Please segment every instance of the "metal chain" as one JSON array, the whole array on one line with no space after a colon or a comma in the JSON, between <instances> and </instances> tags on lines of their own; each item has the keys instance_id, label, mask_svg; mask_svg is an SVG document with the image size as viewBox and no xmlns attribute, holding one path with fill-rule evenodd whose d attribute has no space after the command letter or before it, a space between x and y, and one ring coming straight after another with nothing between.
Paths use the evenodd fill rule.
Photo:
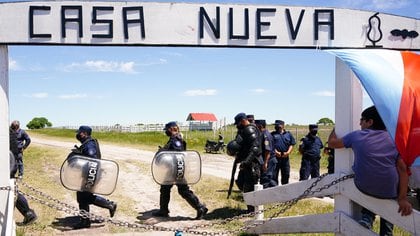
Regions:
<instances>
[{"instance_id":1,"label":"metal chain","mask_svg":"<svg viewBox=\"0 0 420 236\"><path fill-rule=\"evenodd\" d=\"M160 231L169 231L173 232L180 231L197 235L228 235L242 232L264 224L284 213L300 200L326 189L341 182L354 177L354 174L346 175L334 180L330 183L315 189L314 189L317 185L327 174L323 174L314 181L302 194L295 198L284 202L275 204L262 210L230 217L223 220L195 225L184 228L179 228L148 225L137 223L132 223L124 221L107 218L82 210L63 202L36 189L21 181L19 183L38 195L48 200L47 201L32 195L16 189L17 191L30 199L57 210L65 212L69 214L102 222L108 222L114 225L136 229ZM252 223L237 230L233 230L221 232L215 232L201 231L197 229L209 228L213 226L219 226L224 225L235 220L240 220L245 218L254 217L255 215L270 211L270 210L281 208L265 221ZM10 190L10 187L0 187L0 190Z\"/></svg>"},{"instance_id":2,"label":"metal chain","mask_svg":"<svg viewBox=\"0 0 420 236\"><path fill-rule=\"evenodd\" d=\"M346 175L334 180L330 183L320 187L320 188L313 190L312 190L324 177L328 175L328 173L325 173L317 178L311 185L308 189L305 190L302 194L295 198L285 202L277 204L265 210L260 211L255 214L259 214L272 209L280 207L283 207L266 220L261 222L255 222L247 226L242 227L241 230L243 231L247 231L248 229L256 227L264 224L271 221L272 220L285 212L297 203L298 201L313 195L314 194L321 191L329 188L334 185L338 184L338 183L354 177L354 174L352 174Z\"/></svg>"},{"instance_id":3,"label":"metal chain","mask_svg":"<svg viewBox=\"0 0 420 236\"><path fill-rule=\"evenodd\" d=\"M0 187L0 190L10 191L11 189L11 187L9 186L5 186L7 187Z\"/></svg>"}]
</instances>

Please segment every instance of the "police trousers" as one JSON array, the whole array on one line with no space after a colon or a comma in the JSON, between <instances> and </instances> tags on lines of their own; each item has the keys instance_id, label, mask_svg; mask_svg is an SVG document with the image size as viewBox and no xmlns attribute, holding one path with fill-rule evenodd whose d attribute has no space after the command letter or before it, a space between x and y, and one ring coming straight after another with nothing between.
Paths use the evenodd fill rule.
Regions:
<instances>
[{"instance_id":1,"label":"police trousers","mask_svg":"<svg viewBox=\"0 0 420 236\"><path fill-rule=\"evenodd\" d=\"M261 171L261 177L260 182L263 186L263 188L268 188L273 187L278 185L278 183L276 179L275 178L275 174L277 163L277 162L276 158L271 158L268 163L268 166L266 172Z\"/></svg>"},{"instance_id":2,"label":"police trousers","mask_svg":"<svg viewBox=\"0 0 420 236\"><path fill-rule=\"evenodd\" d=\"M198 198L190 189L188 185L184 184L177 184L178 192L193 208L197 210L201 208L203 206L200 202ZM170 195L171 189L174 185L161 185L160 192L160 210L166 211L169 212L168 207L168 205L170 201Z\"/></svg>"},{"instance_id":3,"label":"police trousers","mask_svg":"<svg viewBox=\"0 0 420 236\"><path fill-rule=\"evenodd\" d=\"M274 179L278 182L277 183L279 182L279 173L280 175L281 186L289 183L290 173L290 164L289 157L285 157L287 158L277 158L278 164L277 162Z\"/></svg>"},{"instance_id":4,"label":"police trousers","mask_svg":"<svg viewBox=\"0 0 420 236\"><path fill-rule=\"evenodd\" d=\"M311 175L311 178L316 178L320 176L320 157L303 157L301 162L300 175L300 181L303 180L307 180Z\"/></svg>"}]
</instances>

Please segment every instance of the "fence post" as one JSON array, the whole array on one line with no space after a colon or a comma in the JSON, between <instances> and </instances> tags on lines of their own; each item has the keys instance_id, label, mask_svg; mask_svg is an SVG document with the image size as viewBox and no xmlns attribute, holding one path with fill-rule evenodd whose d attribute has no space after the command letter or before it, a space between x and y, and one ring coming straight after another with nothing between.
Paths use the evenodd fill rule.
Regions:
<instances>
[{"instance_id":1,"label":"fence post","mask_svg":"<svg viewBox=\"0 0 420 236\"><path fill-rule=\"evenodd\" d=\"M263 220L264 218L264 212L263 214L264 206L262 205L257 205L259 206L255 206L255 212L259 212L255 215L255 220ZM258 183L254 185L254 191L258 191L263 189L263 186L259 183Z\"/></svg>"},{"instance_id":2,"label":"fence post","mask_svg":"<svg viewBox=\"0 0 420 236\"><path fill-rule=\"evenodd\" d=\"M338 137L342 137L347 133L354 130L360 129L359 120L362 109L362 100L363 96L361 86L357 78L351 70L340 59L336 58L336 66L335 79L336 83L335 92L335 116L336 126L335 130ZM346 174L352 172L351 168L354 160L352 149L337 149L335 152L335 173L342 173ZM341 195L335 195L335 212L342 212L351 217L357 219L360 214L360 206L354 203L349 199Z\"/></svg>"}]
</instances>

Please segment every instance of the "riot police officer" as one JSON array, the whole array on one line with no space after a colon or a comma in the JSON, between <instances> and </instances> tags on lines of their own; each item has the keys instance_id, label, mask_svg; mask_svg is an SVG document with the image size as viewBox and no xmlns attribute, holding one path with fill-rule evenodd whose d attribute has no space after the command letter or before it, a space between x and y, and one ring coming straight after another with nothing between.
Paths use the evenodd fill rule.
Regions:
<instances>
[{"instance_id":1,"label":"riot police officer","mask_svg":"<svg viewBox=\"0 0 420 236\"><path fill-rule=\"evenodd\" d=\"M169 136L169 139L166 145L158 151L186 151L186 143L183 139L179 131L177 123L172 121L166 124L164 129L167 136ZM178 192L197 212L196 219L202 219L204 215L208 212L208 209L201 203L196 195L190 189L187 184L177 184ZM160 192L160 209L156 212L152 213L153 216L164 217L169 217L169 211L168 206L170 199L170 195L171 189L174 185L161 185Z\"/></svg>"},{"instance_id":2,"label":"riot police officer","mask_svg":"<svg viewBox=\"0 0 420 236\"><path fill-rule=\"evenodd\" d=\"M247 114L246 117L248 121L252 124L255 124L255 118L253 114Z\"/></svg>"},{"instance_id":3,"label":"riot police officer","mask_svg":"<svg viewBox=\"0 0 420 236\"><path fill-rule=\"evenodd\" d=\"M260 132L256 126L248 121L245 113L240 113L235 116L235 124L238 130L235 139L228 144L227 149L228 154L236 157L235 163L240 163L240 169L236 183L239 189L244 192L249 192L254 190L254 185L257 184L261 173L261 167L264 163L262 157ZM247 208L248 212L253 212L255 207L248 204Z\"/></svg>"},{"instance_id":4,"label":"riot police officer","mask_svg":"<svg viewBox=\"0 0 420 236\"><path fill-rule=\"evenodd\" d=\"M277 186L277 182L274 178L274 174L276 167L277 163L277 159L275 157L274 151L273 138L270 132L266 128L266 120L255 120L255 123L261 134L260 139L261 137L261 142L262 156L264 163L262 167L260 182L263 186L263 188L267 188Z\"/></svg>"},{"instance_id":5,"label":"riot police officer","mask_svg":"<svg viewBox=\"0 0 420 236\"><path fill-rule=\"evenodd\" d=\"M81 146L77 147L77 151L82 155L92 158L101 159L101 154L97 140L91 137L92 129L88 126L80 126L78 130L75 138L81 142ZM115 202L111 201L87 191L77 191L77 200L79 205L79 209L89 212L89 205L93 204L100 207L108 209L112 218L115 213L117 206ZM72 227L75 229L88 228L91 226L91 222L89 218L84 218L82 217L79 223Z\"/></svg>"},{"instance_id":6,"label":"riot police officer","mask_svg":"<svg viewBox=\"0 0 420 236\"><path fill-rule=\"evenodd\" d=\"M280 180L282 185L289 183L290 171L290 163L289 156L293 149L293 147L296 143L295 139L290 132L285 130L284 126L285 124L283 120L275 120L275 127L274 125L275 130L271 133L273 137L274 141L274 147L275 155L277 159L278 163L277 162L274 178L279 183L279 173L282 175Z\"/></svg>"},{"instance_id":7,"label":"riot police officer","mask_svg":"<svg viewBox=\"0 0 420 236\"><path fill-rule=\"evenodd\" d=\"M318 129L318 125L314 124L309 124L309 133L305 137L301 139L301 142L299 147L299 151L302 155L301 165L300 172L300 180L307 180L310 175L312 179L320 176L319 171L320 173L320 157L322 147L323 149L323 144L321 140L317 135Z\"/></svg>"}]
</instances>

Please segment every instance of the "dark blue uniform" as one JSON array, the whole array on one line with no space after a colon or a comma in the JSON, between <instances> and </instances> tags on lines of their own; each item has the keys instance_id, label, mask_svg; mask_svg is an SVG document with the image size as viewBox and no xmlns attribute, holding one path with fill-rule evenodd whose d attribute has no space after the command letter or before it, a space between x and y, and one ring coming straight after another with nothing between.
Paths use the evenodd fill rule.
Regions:
<instances>
[{"instance_id":1,"label":"dark blue uniform","mask_svg":"<svg viewBox=\"0 0 420 236\"><path fill-rule=\"evenodd\" d=\"M253 124L249 124L244 127L239 128L234 142L236 142L240 147L239 151L236 154L236 162L240 164L240 170L238 174L237 180L235 182L239 189L245 193L250 192L254 190L254 185L257 184L259 179L261 175L261 167L263 163L261 147L261 140L260 133L257 127ZM251 205L247 205L248 212L253 212L255 207Z\"/></svg>"},{"instance_id":2,"label":"dark blue uniform","mask_svg":"<svg viewBox=\"0 0 420 236\"><path fill-rule=\"evenodd\" d=\"M26 198L21 194L22 193L17 192L17 196L16 198L15 205L18 210L24 217L23 224L28 224L36 220L37 219L37 215L35 214L34 210L30 208ZM10 157L15 159L16 161L16 156L18 155L20 151L16 132L10 128L9 129L9 149L13 154L14 157ZM15 162L15 166L11 166L10 174L10 178L15 178L15 174L17 170L17 167Z\"/></svg>"},{"instance_id":3,"label":"dark blue uniform","mask_svg":"<svg viewBox=\"0 0 420 236\"><path fill-rule=\"evenodd\" d=\"M17 139L18 145L18 149L19 151L16 157L16 159L18 174L19 176L23 176L24 171L23 156L23 150L27 148L30 145L31 141L31 140L28 134L23 130L19 128L15 131Z\"/></svg>"},{"instance_id":4,"label":"dark blue uniform","mask_svg":"<svg viewBox=\"0 0 420 236\"><path fill-rule=\"evenodd\" d=\"M271 133L267 130L266 129L262 131L261 139L262 137L261 145L262 143L262 155L265 162L265 158L266 152L269 152L270 157L269 158L266 172L262 171L261 176L260 182L263 186L263 188L267 188L277 186L277 182L274 177L275 172L277 163L277 159L275 158L274 149L274 141Z\"/></svg>"},{"instance_id":5,"label":"dark blue uniform","mask_svg":"<svg viewBox=\"0 0 420 236\"><path fill-rule=\"evenodd\" d=\"M89 205L93 204L100 207L108 209L111 217L113 217L117 208L117 204L102 197L86 191L77 191L77 200L79 205L79 209L87 212L91 211ZM82 142L81 146L77 150L81 155L97 159L101 159L101 154L97 140L90 137L91 129L90 127L82 126L79 129L77 136L78 140ZM78 224L73 227L75 228L89 228L91 223L89 219L83 217ZM88 136L84 138L80 138L79 134L81 131L86 132L90 135Z\"/></svg>"},{"instance_id":6,"label":"dark blue uniform","mask_svg":"<svg viewBox=\"0 0 420 236\"><path fill-rule=\"evenodd\" d=\"M202 204L200 202L197 196L190 189L187 184L176 184L177 186L178 192L193 208L197 210L197 217L195 218L200 218L207 212L207 208ZM156 216L168 216L169 211L168 206L170 199L170 195L171 189L174 185L161 185L160 192L160 209ZM169 141L167 143L160 151L166 150L171 151L185 151L186 147L186 143L178 133L169 137Z\"/></svg>"},{"instance_id":7,"label":"dark blue uniform","mask_svg":"<svg viewBox=\"0 0 420 236\"><path fill-rule=\"evenodd\" d=\"M261 155L262 154L261 147L261 142L260 133L257 127L253 124L246 125L246 127L239 129L235 140L240 146L240 150L238 152L236 156L240 165L240 169L236 183L238 188L244 192L249 192L254 190L254 185L257 184L261 174L261 166L263 162Z\"/></svg>"},{"instance_id":8,"label":"dark blue uniform","mask_svg":"<svg viewBox=\"0 0 420 236\"><path fill-rule=\"evenodd\" d=\"M307 180L310 175L312 179L320 176L319 171L320 173L320 158L321 158L320 154L322 147L323 149L323 144L321 140L318 136L308 133L305 137L301 139L301 143L299 147L299 151L301 152L302 156L301 166L300 171L300 180Z\"/></svg>"},{"instance_id":9,"label":"dark blue uniform","mask_svg":"<svg viewBox=\"0 0 420 236\"><path fill-rule=\"evenodd\" d=\"M334 172L334 165L335 153L335 149L327 146L328 142L327 142L325 147L324 149L324 153L328 155L328 167L327 165L328 174L333 174Z\"/></svg>"},{"instance_id":10,"label":"dark blue uniform","mask_svg":"<svg viewBox=\"0 0 420 236\"><path fill-rule=\"evenodd\" d=\"M272 134L274 142L274 148L279 152L284 153L288 151L289 147L295 145L296 143L295 139L292 134L288 131L280 132L282 131L274 131L270 134ZM277 161L278 161L276 168L275 173L273 178L278 182L279 174L281 170L281 183L282 185L287 184L289 183L290 171L290 163L289 156L285 157L277 157Z\"/></svg>"}]
</instances>

